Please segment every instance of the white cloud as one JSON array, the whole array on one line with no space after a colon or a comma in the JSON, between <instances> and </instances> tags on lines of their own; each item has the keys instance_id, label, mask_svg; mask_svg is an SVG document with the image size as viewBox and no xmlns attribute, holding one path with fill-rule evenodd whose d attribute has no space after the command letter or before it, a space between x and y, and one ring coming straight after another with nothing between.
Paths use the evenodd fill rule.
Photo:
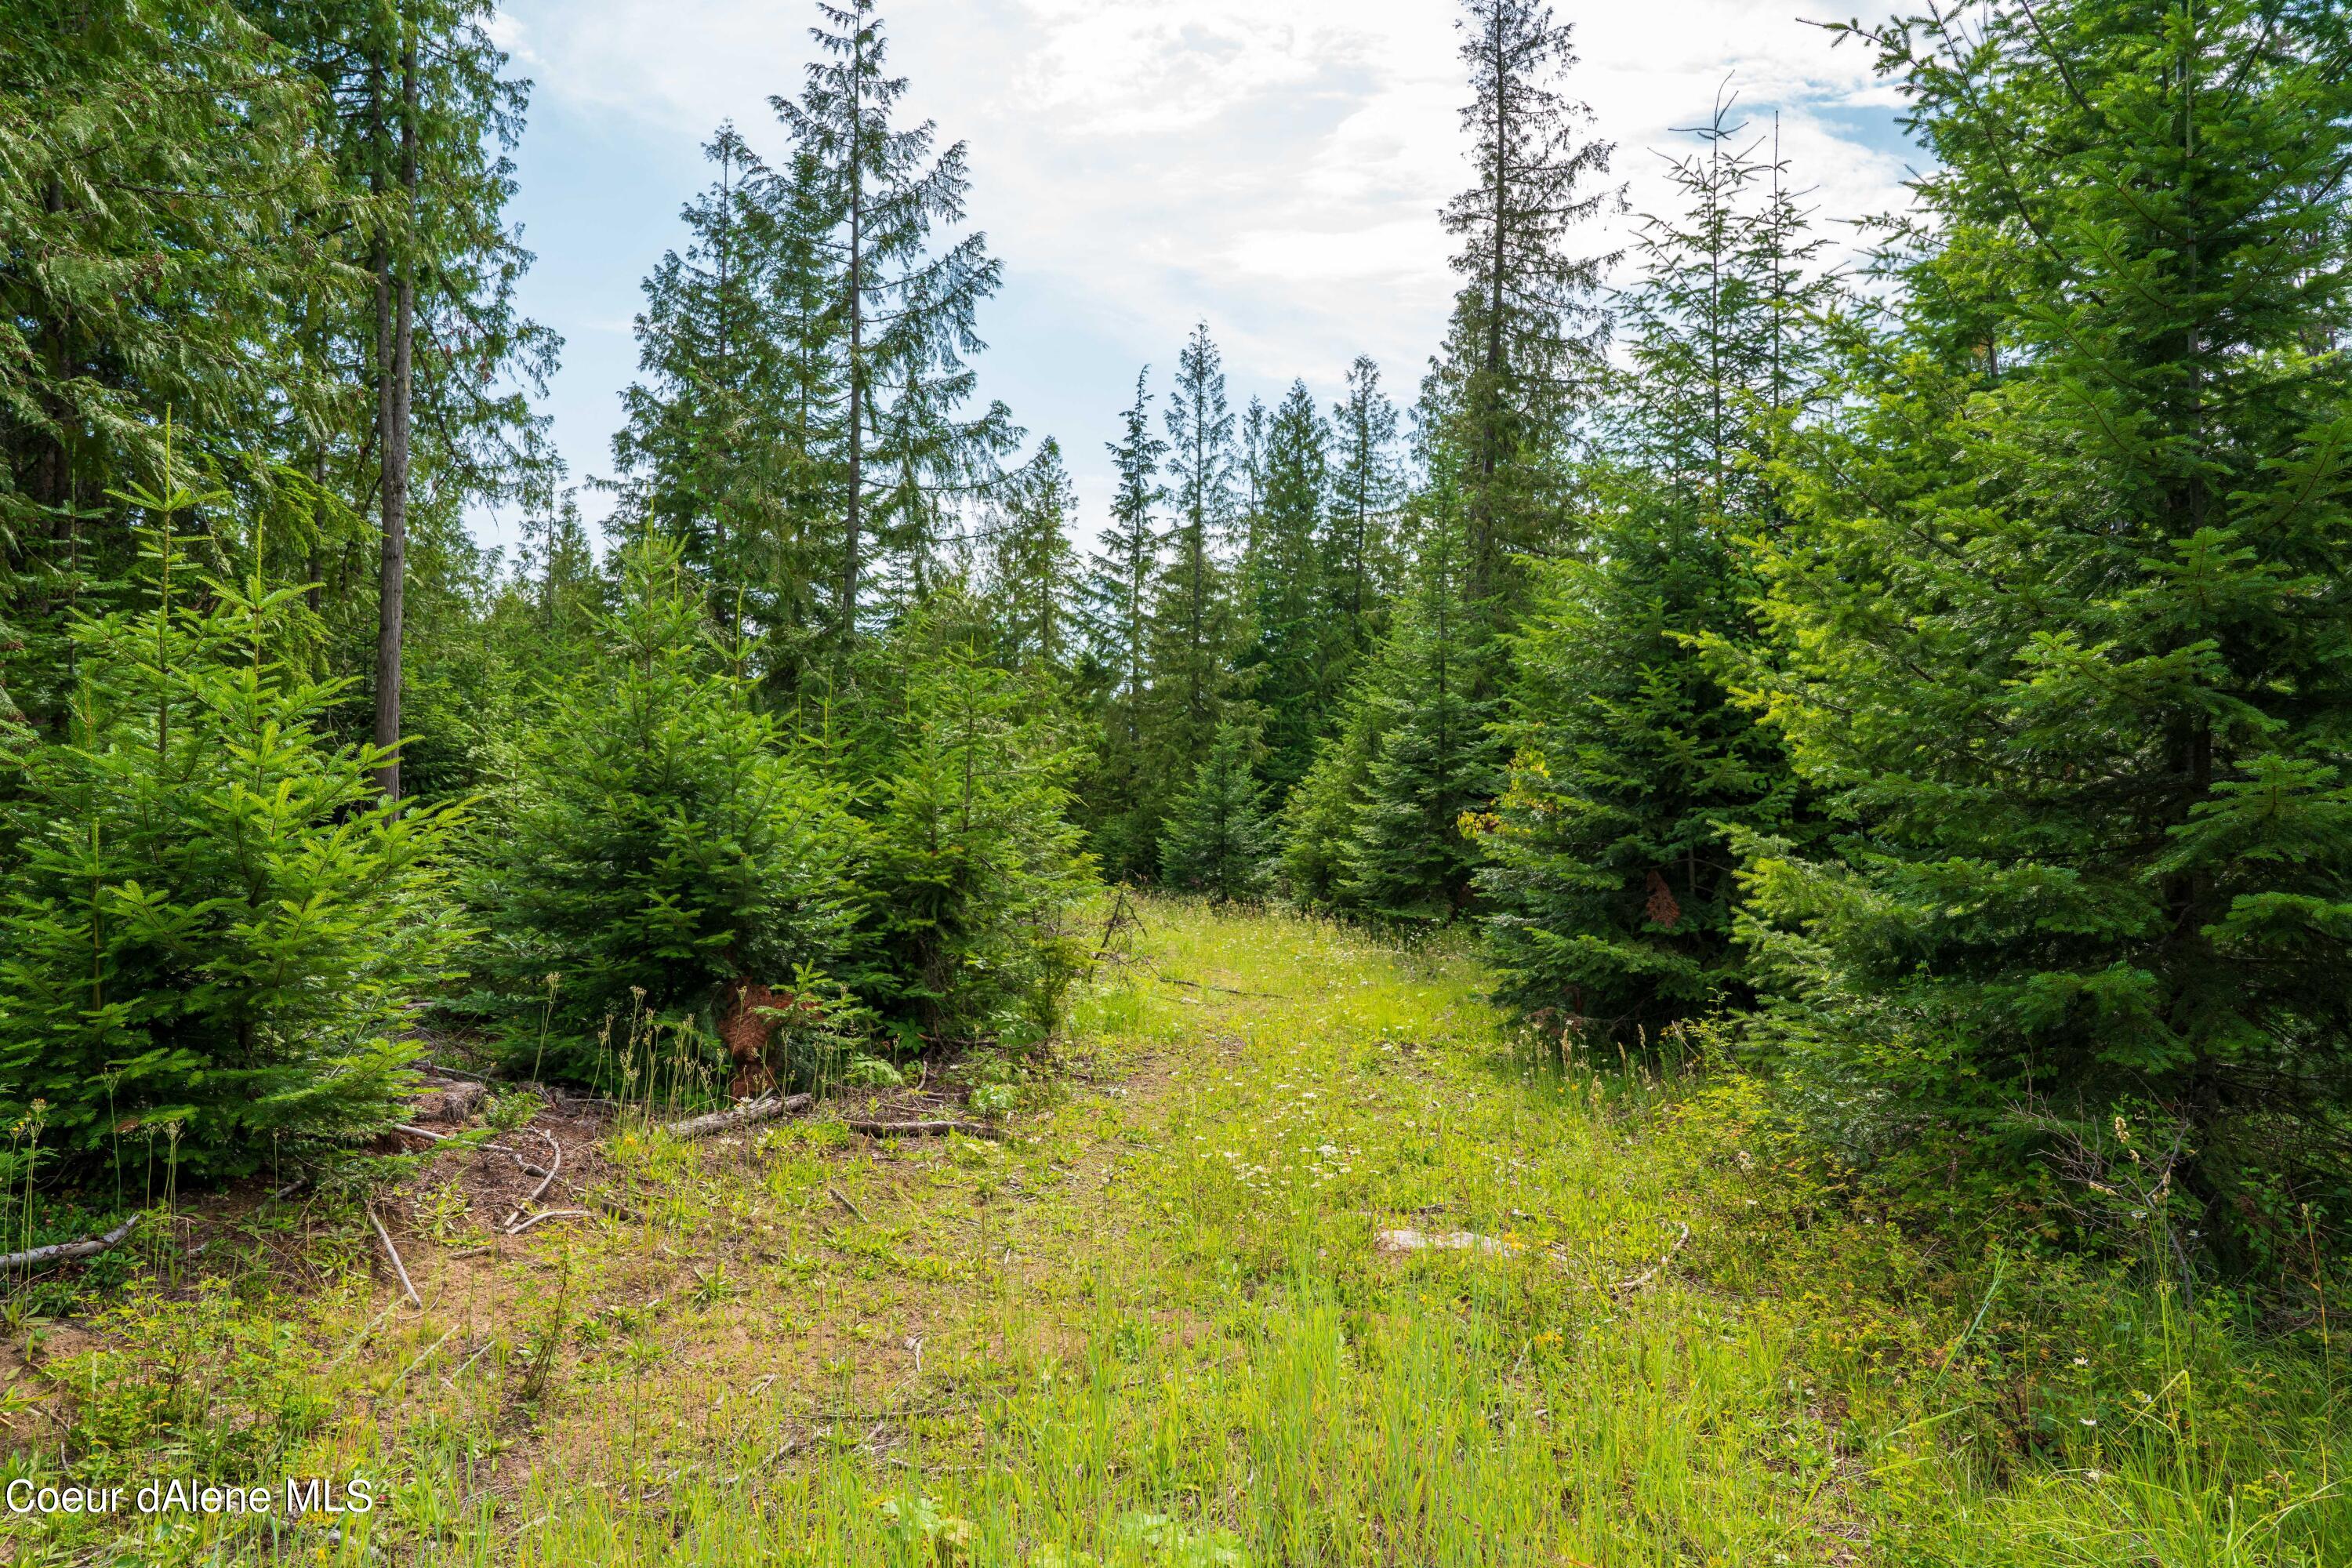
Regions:
<instances>
[{"instance_id":1,"label":"white cloud","mask_svg":"<svg viewBox=\"0 0 2352 1568\"><path fill-rule=\"evenodd\" d=\"M1039 289L1087 340L1124 349L1124 363L1047 363L1064 346L996 336L988 373L1094 415L1015 405L1033 428L1059 430L1090 501L1105 494L1097 457L1143 360L1165 366L1192 320L1210 319L1240 396L1303 375L1328 395L1357 351L1380 358L1399 395L1408 395L1441 332L1454 285L1435 211L1466 180L1457 117L1464 89L1450 5L1440 0L888 0L892 67L910 79L909 108L971 146L974 219L1020 285ZM1578 24L1575 88L1591 100L1638 211L1663 204L1664 163L1650 153L1704 114L1727 72L1747 103L1779 107L1784 147L1827 218L1855 217L1899 202L1903 164L1869 124L1894 102L1860 49L1839 48L1780 5L1736 0L1657 0L1642 6L1561 6ZM731 116L759 145L778 146L766 96L798 91L815 7L793 0L512 0L496 26L544 105L553 100L633 136L684 143ZM1622 244L1627 222L1591 237L1596 251ZM684 190L667 194L653 221L673 214ZM574 462L594 467L595 441L583 441Z\"/></svg>"}]
</instances>

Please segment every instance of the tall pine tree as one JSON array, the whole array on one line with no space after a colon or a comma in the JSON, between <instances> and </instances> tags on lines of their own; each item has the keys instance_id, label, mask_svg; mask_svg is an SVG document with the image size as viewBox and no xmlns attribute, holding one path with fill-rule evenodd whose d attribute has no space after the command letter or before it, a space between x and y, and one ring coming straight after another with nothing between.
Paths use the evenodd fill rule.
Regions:
<instances>
[{"instance_id":1,"label":"tall pine tree","mask_svg":"<svg viewBox=\"0 0 2352 1568\"><path fill-rule=\"evenodd\" d=\"M845 6L819 4L823 24L811 31L820 51L799 98L770 100L823 194L826 240L839 279L834 319L845 389L841 513L834 609L842 639L856 636L864 602L880 585L904 598L927 584L950 517L977 495L1020 436L1001 403L967 416L975 386L969 358L984 346L977 332L977 309L999 287L1001 268L978 231L950 238L934 233L962 222L970 181L965 145L959 142L935 153L935 126L898 124L898 110L908 83L886 72L887 44L875 0L853 0ZM891 570L875 583L877 554Z\"/></svg>"},{"instance_id":2,"label":"tall pine tree","mask_svg":"<svg viewBox=\"0 0 2352 1568\"><path fill-rule=\"evenodd\" d=\"M1255 900L1269 882L1274 838L1264 807L1268 787L1259 781L1252 761L1255 744L1251 724L1229 717L1192 773L1189 785L1171 803L1160 853L1170 886L1207 895L1214 903Z\"/></svg>"},{"instance_id":3,"label":"tall pine tree","mask_svg":"<svg viewBox=\"0 0 2352 1568\"><path fill-rule=\"evenodd\" d=\"M1057 674L1068 672L1080 641L1078 561L1068 530L1076 511L1076 497L1057 441L1047 437L1030 463L1006 480L989 538L988 580L1002 636L1003 656L1011 666Z\"/></svg>"},{"instance_id":4,"label":"tall pine tree","mask_svg":"<svg viewBox=\"0 0 2352 1568\"><path fill-rule=\"evenodd\" d=\"M1362 780L1343 847L1339 889L1342 904L1390 921L1426 923L1448 921L1471 900L1477 850L1465 830L1465 820L1486 809L1499 784L1496 741L1490 732L1492 674L1482 667L1496 645L1476 631L1477 604L1470 593L1471 529L1453 497L1441 489L1432 500L1442 508L1424 527L1411 584L1396 607L1394 626L1364 679L1360 693L1369 741Z\"/></svg>"},{"instance_id":5,"label":"tall pine tree","mask_svg":"<svg viewBox=\"0 0 2352 1568\"><path fill-rule=\"evenodd\" d=\"M1822 1118L1857 1142L1885 1149L1948 1119L1995 1134L2020 1097L2095 1115L2122 1096L2155 1097L2192 1125L2194 1192L2240 1228L2284 1219L2252 1164L2317 1182L2352 1074L2352 500L2340 455L2352 438L2352 369L2339 350L2352 279L2343 182L2352 164L2352 17L2341 5L2223 0L2196 7L2094 0L2040 11L1975 4L1873 35L1936 164L1916 184L1924 209L1888 263L1898 291L1885 331L1856 342L1840 390L1847 416L1810 425L1779 474L1797 524L1763 555L1780 663L1749 665L1748 686L1850 831L1832 856L1750 838L1756 939L1780 990L1769 1030Z\"/></svg>"},{"instance_id":6,"label":"tall pine tree","mask_svg":"<svg viewBox=\"0 0 2352 1568\"><path fill-rule=\"evenodd\" d=\"M1102 734L1083 801L1094 848L1107 872L1114 877L1148 876L1155 867L1160 780L1147 765L1146 737L1149 661L1151 655L1152 605L1161 551L1154 510L1162 497L1158 467L1169 446L1151 430L1147 367L1138 373L1134 402L1122 413L1122 438L1107 446L1117 477L1109 522L1089 563L1085 596L1090 646L1106 673L1100 706Z\"/></svg>"},{"instance_id":7,"label":"tall pine tree","mask_svg":"<svg viewBox=\"0 0 2352 1568\"><path fill-rule=\"evenodd\" d=\"M1482 825L1489 950L1507 999L1632 1039L1675 1019L1748 1000L1745 967L1732 942L1737 868L1726 827L1790 834L1801 820L1800 793L1777 738L1728 696L1698 648L1703 638L1741 647L1753 640L1746 603L1758 590L1741 540L1772 528L1777 510L1763 471L1777 424L1819 361L1802 312L1823 305L1829 283L1811 263L1818 247L1792 217L1778 167L1719 99L1699 150L1673 167L1683 212L1647 221L1639 242L1643 278L1620 301L1632 345L1586 473L1591 505L1580 553L1538 566L1532 608L1514 638L1501 732L1514 750L1504 795Z\"/></svg>"},{"instance_id":8,"label":"tall pine tree","mask_svg":"<svg viewBox=\"0 0 2352 1568\"><path fill-rule=\"evenodd\" d=\"M1334 647L1333 689L1344 689L1347 676L1385 626L1384 606L1397 586L1401 552L1395 529L1406 483L1397 452L1398 412L1381 390L1378 366L1370 357L1359 355L1349 369L1346 397L1331 405L1330 496L1322 541L1322 575L1329 616L1340 630Z\"/></svg>"},{"instance_id":9,"label":"tall pine tree","mask_svg":"<svg viewBox=\"0 0 2352 1568\"><path fill-rule=\"evenodd\" d=\"M685 249L668 251L643 284L646 305L635 321L641 379L622 394L627 422L613 440L629 530L673 539L709 588L713 614L741 637L747 614L755 623L775 621L780 607L768 604L782 526L780 505L793 481L791 468L810 458L795 441L794 326L782 313L782 234L773 176L731 124L723 124L703 149L716 178L681 214L691 237Z\"/></svg>"},{"instance_id":10,"label":"tall pine tree","mask_svg":"<svg viewBox=\"0 0 2352 1568\"><path fill-rule=\"evenodd\" d=\"M336 170L317 144L313 95L299 69L232 5L202 3L163 8L36 0L11 7L0 65L0 724L20 712L42 734L63 726L72 701L74 613L130 602L139 564L129 507L110 495L160 464L166 409L204 433L180 451L244 493L268 489L301 428L336 430L348 410L336 363L301 327L305 317L349 310L362 283L310 234L310 216L336 204Z\"/></svg>"},{"instance_id":11,"label":"tall pine tree","mask_svg":"<svg viewBox=\"0 0 2352 1568\"><path fill-rule=\"evenodd\" d=\"M1295 382L1268 420L1261 448L1260 519L1244 563L1244 578L1251 598L1253 642L1243 657L1244 678L1254 683L1254 702L1262 717L1263 777L1280 793L1304 776L1328 717L1336 629L1327 617L1318 545L1327 503L1328 431L1303 382Z\"/></svg>"},{"instance_id":12,"label":"tall pine tree","mask_svg":"<svg viewBox=\"0 0 2352 1568\"><path fill-rule=\"evenodd\" d=\"M1622 204L1618 192L1590 184L1608 175L1613 143L1579 138L1592 112L1565 91L1560 79L1576 62L1568 25L1557 23L1544 0L1465 0L1459 54L1470 69L1473 97L1460 113L1476 180L1444 208L1444 226L1460 245L1452 264L1462 279L1443 349L1423 388L1424 425L1435 438L1457 449L1466 526L1465 589L1474 601L1497 600L1495 614L1507 622L1516 599L1513 552L1555 543L1563 525L1570 423L1600 375L1607 324L1592 299L1614 256L1576 254L1572 230Z\"/></svg>"},{"instance_id":13,"label":"tall pine tree","mask_svg":"<svg viewBox=\"0 0 2352 1568\"><path fill-rule=\"evenodd\" d=\"M515 185L510 153L520 138L530 84L507 74L509 58L491 37L487 0L333 0L304 5L253 0L247 6L318 81L329 110L322 127L345 189L312 220L368 283L363 295L318 324L321 342L368 394L367 408L331 443L320 433L289 457L354 500L372 498L377 520L373 671L374 739L385 756L381 782L389 795L401 794L400 755L410 622L440 612L473 554L463 527L467 505L503 501L543 506L561 467L525 397L551 372L561 340L518 312L514 291L531 259L507 222ZM412 587L423 589L427 602L412 607Z\"/></svg>"},{"instance_id":14,"label":"tall pine tree","mask_svg":"<svg viewBox=\"0 0 2352 1568\"><path fill-rule=\"evenodd\" d=\"M1185 771L1204 752L1221 721L1232 684L1234 630L1230 576L1221 546L1236 515L1234 428L1221 358L1204 323L1198 324L1181 354L1165 418L1172 518L1162 541L1163 562L1153 596L1150 750L1158 767Z\"/></svg>"}]
</instances>

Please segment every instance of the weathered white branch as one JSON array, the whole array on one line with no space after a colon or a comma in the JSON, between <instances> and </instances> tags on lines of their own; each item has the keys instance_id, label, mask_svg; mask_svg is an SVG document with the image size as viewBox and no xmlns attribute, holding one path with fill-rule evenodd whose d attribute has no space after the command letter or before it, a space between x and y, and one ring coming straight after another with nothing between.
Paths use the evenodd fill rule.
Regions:
<instances>
[{"instance_id":1,"label":"weathered white branch","mask_svg":"<svg viewBox=\"0 0 2352 1568\"><path fill-rule=\"evenodd\" d=\"M47 1245L0 1257L0 1271L80 1259L100 1255L114 1248L129 1237L138 1226L141 1216L135 1213L114 1228L100 1236L77 1241Z\"/></svg>"},{"instance_id":2,"label":"weathered white branch","mask_svg":"<svg viewBox=\"0 0 2352 1568\"><path fill-rule=\"evenodd\" d=\"M807 1108L814 1101L811 1094L800 1093L785 1097L765 1096L740 1106L665 1125L662 1130L672 1137L690 1140L707 1138L730 1130L792 1114Z\"/></svg>"},{"instance_id":3,"label":"weathered white branch","mask_svg":"<svg viewBox=\"0 0 2352 1568\"><path fill-rule=\"evenodd\" d=\"M402 1259L381 1220L372 1206L367 1209L367 1215L396 1272L408 1300L421 1310L424 1305L412 1282Z\"/></svg>"}]
</instances>

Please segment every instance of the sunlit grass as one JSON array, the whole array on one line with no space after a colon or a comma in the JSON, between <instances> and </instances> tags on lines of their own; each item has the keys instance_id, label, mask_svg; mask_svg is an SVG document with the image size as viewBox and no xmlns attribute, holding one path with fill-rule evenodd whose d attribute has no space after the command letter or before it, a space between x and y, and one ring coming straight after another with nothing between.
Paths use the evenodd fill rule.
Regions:
<instances>
[{"instance_id":1,"label":"sunlit grass","mask_svg":"<svg viewBox=\"0 0 2352 1568\"><path fill-rule=\"evenodd\" d=\"M2329 1563L2352 1560L2352 1525L2333 1482L2347 1455L2329 1365L2241 1351L2248 1337L2144 1289L2085 1282L2076 1313L2014 1308L2023 1265L1985 1306L1981 1270L1853 1211L1748 1143L1738 1087L1537 1061L1507 1039L1463 952L1397 949L1328 922L1150 903L1136 955L1082 995L1060 1070L1003 1145L958 1139L877 1149L820 1125L785 1126L713 1149L633 1131L607 1141L646 1217L589 1221L478 1258L420 1234L412 1260L427 1310L392 1310L352 1247L305 1298L268 1295L263 1266L188 1303L135 1296L94 1350L46 1363L79 1477L176 1468L228 1475L360 1474L394 1487L367 1517L265 1526L6 1523L25 1561L522 1563ZM1398 1226L1496 1238L1505 1249L1375 1255L1373 1234ZM9 1474L61 1475L56 1441L17 1449ZM455 1243L472 1234L439 1208L428 1217Z\"/></svg>"}]
</instances>

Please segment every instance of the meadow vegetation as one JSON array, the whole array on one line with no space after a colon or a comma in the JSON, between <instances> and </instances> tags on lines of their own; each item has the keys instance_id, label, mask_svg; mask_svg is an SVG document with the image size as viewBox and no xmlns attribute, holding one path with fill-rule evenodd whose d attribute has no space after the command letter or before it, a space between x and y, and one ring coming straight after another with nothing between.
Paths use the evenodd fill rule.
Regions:
<instances>
[{"instance_id":1,"label":"meadow vegetation","mask_svg":"<svg viewBox=\"0 0 2352 1568\"><path fill-rule=\"evenodd\" d=\"M1518 1032L1483 998L1490 981L1457 943L1404 946L1320 920L1152 900L1127 952L1084 985L1056 1059L965 1058L949 1079L1014 1089L996 1138L872 1140L825 1110L715 1142L678 1142L635 1110L580 1127L521 1089L499 1098L484 1137L512 1143L544 1113L612 1209L509 1237L464 1172L496 1156L445 1148L412 1158L379 1198L424 1301L409 1307L372 1249L358 1193L184 1204L64 1321L12 1322L8 1478L368 1476L390 1494L370 1515L295 1521L5 1523L17 1563L1578 1563L2327 1564L2352 1548L2347 1439L2320 1279L2308 1312L2283 1318L2222 1289L2187 1292L2161 1248L2059 1247L2034 1215L1857 1190L1781 1128L1759 1089L1694 1030L1626 1062ZM1375 1238L1403 1229L1479 1245L1390 1252Z\"/></svg>"},{"instance_id":2,"label":"meadow vegetation","mask_svg":"<svg viewBox=\"0 0 2352 1568\"><path fill-rule=\"evenodd\" d=\"M975 218L988 155L912 117L877 0L826 0L770 124L716 127L677 246L647 271L609 475L570 474L538 404L561 344L520 312L512 163L528 102L493 0L0 0L0 1422L11 1485L364 1479L389 1489L365 1516L0 1517L13 1563L1567 1563L2347 1564L2336 1316L2352 1247L2352 20L2344 0L1962 0L1822 32L1872 57L1876 98L1844 102L1919 158L1901 212L1825 215L1766 111L1702 71L1654 212L1625 214L1566 20L1543 0L1463 0L1450 310L1403 408L1368 356L1252 396L1203 319L1133 384L1099 498L979 379L1002 269ZM521 520L511 552L473 536L492 512ZM593 541L573 479L611 502Z\"/></svg>"}]
</instances>

